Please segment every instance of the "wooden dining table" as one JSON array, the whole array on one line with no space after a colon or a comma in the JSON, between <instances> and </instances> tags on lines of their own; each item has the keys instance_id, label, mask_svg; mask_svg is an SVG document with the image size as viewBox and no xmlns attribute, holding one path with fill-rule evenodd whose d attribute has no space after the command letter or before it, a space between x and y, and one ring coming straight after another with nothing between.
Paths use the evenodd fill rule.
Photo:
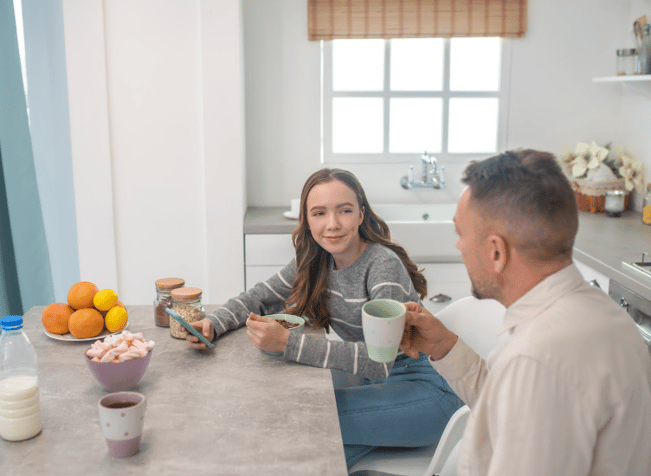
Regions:
<instances>
[{"instance_id":1,"label":"wooden dining table","mask_svg":"<svg viewBox=\"0 0 651 476\"><path fill-rule=\"evenodd\" d=\"M97 402L107 394L96 380L85 362L85 352L94 341L79 341L68 335L56 337L46 334L41 322L42 306L33 307L24 316L24 330L37 351L42 428L41 434L21 442L11 442L0 439L0 475L5 476L50 475L80 476L165 475L347 475L347 471L330 369L315 368L287 361L260 351L248 339L245 327L220 336L213 350L197 351L185 341L171 337L169 328L155 326L153 305L128 306L128 331L142 333L144 338L155 342L150 364L143 378L134 390L146 396L147 406L140 452L126 459L111 458L99 425ZM204 305L209 313L219 306Z\"/></svg>"}]
</instances>

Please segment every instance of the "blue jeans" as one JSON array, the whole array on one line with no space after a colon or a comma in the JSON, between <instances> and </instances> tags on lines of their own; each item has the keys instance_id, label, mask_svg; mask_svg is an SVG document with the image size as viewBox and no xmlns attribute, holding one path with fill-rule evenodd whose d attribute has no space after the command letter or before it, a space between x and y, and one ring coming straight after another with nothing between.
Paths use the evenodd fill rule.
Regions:
<instances>
[{"instance_id":1,"label":"blue jeans","mask_svg":"<svg viewBox=\"0 0 651 476\"><path fill-rule=\"evenodd\" d=\"M367 380L366 385L335 390L336 399L346 458L348 468L376 447L419 447L437 443L450 417L463 403L451 389L446 382L430 365L427 355L421 354L418 359L413 359L403 354L398 356L388 377L382 381Z\"/></svg>"}]
</instances>

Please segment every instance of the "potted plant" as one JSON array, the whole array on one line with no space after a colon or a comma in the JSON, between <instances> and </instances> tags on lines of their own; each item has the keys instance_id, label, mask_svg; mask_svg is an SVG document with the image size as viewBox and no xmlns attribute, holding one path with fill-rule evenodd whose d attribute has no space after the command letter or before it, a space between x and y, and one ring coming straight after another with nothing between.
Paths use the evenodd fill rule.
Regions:
<instances>
[{"instance_id":1,"label":"potted plant","mask_svg":"<svg viewBox=\"0 0 651 476\"><path fill-rule=\"evenodd\" d=\"M591 212L604 212L605 198L607 190L621 190L626 192L625 199L625 209L628 209L629 195L632 190L643 191L644 187L644 168L642 163L620 147L615 154L611 153L609 144L601 146L594 141L590 144L581 142L577 143L574 151L563 155L559 160L561 166L571 181L580 210Z\"/></svg>"}]
</instances>

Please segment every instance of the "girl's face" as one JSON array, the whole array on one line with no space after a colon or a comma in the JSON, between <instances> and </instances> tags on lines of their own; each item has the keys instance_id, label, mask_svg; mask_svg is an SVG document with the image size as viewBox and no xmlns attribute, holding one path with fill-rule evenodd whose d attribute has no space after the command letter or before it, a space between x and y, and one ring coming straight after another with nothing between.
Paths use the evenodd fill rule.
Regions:
<instances>
[{"instance_id":1,"label":"girl's face","mask_svg":"<svg viewBox=\"0 0 651 476\"><path fill-rule=\"evenodd\" d=\"M314 239L319 245L333 256L336 269L341 269L352 265L366 248L359 235L359 227L363 220L364 214L364 209L360 207L355 192L342 182L335 180L315 185L308 194L306 202L306 212L308 226Z\"/></svg>"}]
</instances>

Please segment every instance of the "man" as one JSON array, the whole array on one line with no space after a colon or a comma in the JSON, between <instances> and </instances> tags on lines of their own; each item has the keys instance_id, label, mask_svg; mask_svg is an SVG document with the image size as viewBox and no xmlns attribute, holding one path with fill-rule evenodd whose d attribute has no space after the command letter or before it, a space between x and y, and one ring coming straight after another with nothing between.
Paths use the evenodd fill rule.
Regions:
<instances>
[{"instance_id":1,"label":"man","mask_svg":"<svg viewBox=\"0 0 651 476\"><path fill-rule=\"evenodd\" d=\"M630 316L602 291L587 284L572 261L572 249L578 226L578 214L572 188L551 154L530 150L505 153L468 166L461 181L468 186L461 196L454 219L458 238L457 245L471 280L473 295L480 299L495 299L507 307L502 329L509 337L485 361L433 316L414 303L410 303L402 349L412 357L419 351L430 354L430 362L472 410L461 445L458 463L458 475L649 475L651 470L651 357Z\"/></svg>"}]
</instances>

